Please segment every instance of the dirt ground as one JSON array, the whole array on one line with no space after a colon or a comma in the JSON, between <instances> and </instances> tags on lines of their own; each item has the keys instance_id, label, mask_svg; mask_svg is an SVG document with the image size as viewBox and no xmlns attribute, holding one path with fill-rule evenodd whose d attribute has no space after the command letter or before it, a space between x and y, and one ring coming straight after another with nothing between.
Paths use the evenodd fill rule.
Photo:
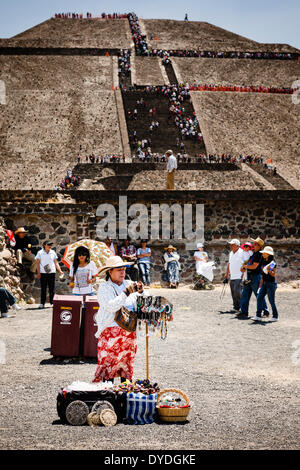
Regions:
<instances>
[{"instance_id":1,"label":"dirt ground","mask_svg":"<svg viewBox=\"0 0 300 470\"><path fill-rule=\"evenodd\" d=\"M278 322L273 324L265 320L261 323L236 319L234 314L225 312L233 308L228 287L222 301L220 297L222 287L218 286L214 291L194 291L187 287L182 287L177 290L151 289L152 295L165 295L174 305L174 320L169 326L167 339L163 341L152 335L150 339L150 380L159 383L161 389L172 387L181 389L189 396L193 406L186 424L155 424L140 426L118 425L111 428L62 425L56 412L56 399L59 388L77 380L91 382L96 368L96 362L92 360L53 362L50 352L52 309L39 310L37 305L26 305L13 317L0 320L0 375L1 391L0 450L130 450L263 449L300 449L299 399L300 385L300 319L299 314L300 290L282 286L277 290ZM135 378L142 379L146 377L145 354L145 336L139 336L134 374ZM250 314L255 315L255 301L251 299Z\"/></svg>"}]
</instances>

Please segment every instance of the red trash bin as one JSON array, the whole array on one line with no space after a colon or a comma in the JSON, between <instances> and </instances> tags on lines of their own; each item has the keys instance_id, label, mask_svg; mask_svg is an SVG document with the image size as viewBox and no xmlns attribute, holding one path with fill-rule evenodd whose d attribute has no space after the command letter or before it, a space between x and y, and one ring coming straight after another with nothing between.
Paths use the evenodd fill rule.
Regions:
<instances>
[{"instance_id":1,"label":"red trash bin","mask_svg":"<svg viewBox=\"0 0 300 470\"><path fill-rule=\"evenodd\" d=\"M85 300L86 309L85 310L84 329L83 352L83 357L97 357L97 343L98 341L94 334L97 332L97 326L95 318L99 308L99 304L97 300L97 296L87 296Z\"/></svg>"},{"instance_id":2,"label":"red trash bin","mask_svg":"<svg viewBox=\"0 0 300 470\"><path fill-rule=\"evenodd\" d=\"M80 329L83 301L83 296L65 295L59 295L55 294L53 301L52 332L51 337L51 354L54 356L59 356L74 357L79 356L80 340Z\"/></svg>"}]
</instances>

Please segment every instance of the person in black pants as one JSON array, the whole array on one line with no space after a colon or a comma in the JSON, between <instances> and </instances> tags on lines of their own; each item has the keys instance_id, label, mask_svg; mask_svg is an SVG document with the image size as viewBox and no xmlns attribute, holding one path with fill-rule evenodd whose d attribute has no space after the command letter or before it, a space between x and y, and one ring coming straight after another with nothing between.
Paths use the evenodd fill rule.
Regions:
<instances>
[{"instance_id":1,"label":"person in black pants","mask_svg":"<svg viewBox=\"0 0 300 470\"><path fill-rule=\"evenodd\" d=\"M254 249L253 255L249 259L247 265L242 267L243 272L246 270L249 283L244 285L241 298L240 307L240 311L237 315L238 318L248 318L250 298L253 292L256 298L257 297L261 278L261 267L263 256L261 251L264 246L264 241L261 238L253 239L252 238ZM264 298L263 301L263 308L264 316L269 317L269 312L268 307Z\"/></svg>"},{"instance_id":2,"label":"person in black pants","mask_svg":"<svg viewBox=\"0 0 300 470\"><path fill-rule=\"evenodd\" d=\"M44 308L46 302L47 286L49 290L49 301L52 306L55 289L55 282L56 268L62 277L63 273L58 263L57 259L57 255L55 251L50 247L54 244L51 242L46 240L43 244L43 249L39 250L36 256L37 264L37 278L40 279L41 285L41 302L39 307L40 309Z\"/></svg>"},{"instance_id":3,"label":"person in black pants","mask_svg":"<svg viewBox=\"0 0 300 470\"><path fill-rule=\"evenodd\" d=\"M256 316L252 318L255 321L261 321L261 316L263 308L263 302L266 295L267 295L272 308L272 312L273 316L269 321L273 322L278 321L278 312L277 307L275 301L275 293L277 288L277 284L275 279L276 273L276 267L277 265L274 259L274 251L272 247L266 246L261 252L263 256L262 269L262 278L260 282L260 288L259 292L257 296L257 311Z\"/></svg>"},{"instance_id":4,"label":"person in black pants","mask_svg":"<svg viewBox=\"0 0 300 470\"><path fill-rule=\"evenodd\" d=\"M41 283L41 301L40 308L44 308L46 302L47 288L48 286L49 292L49 301L52 306L55 290L55 273L41 273L40 281Z\"/></svg>"}]
</instances>

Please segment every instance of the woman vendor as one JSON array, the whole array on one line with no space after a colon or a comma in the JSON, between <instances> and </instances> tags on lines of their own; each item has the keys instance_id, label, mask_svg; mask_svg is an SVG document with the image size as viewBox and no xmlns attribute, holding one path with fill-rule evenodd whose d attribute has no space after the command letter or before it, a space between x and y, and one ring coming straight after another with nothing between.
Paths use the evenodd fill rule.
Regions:
<instances>
[{"instance_id":1,"label":"woman vendor","mask_svg":"<svg viewBox=\"0 0 300 470\"><path fill-rule=\"evenodd\" d=\"M124 262L120 256L112 256L107 260L105 265L99 270L99 278L106 276L106 282L100 283L98 294L99 309L96 315L96 320L98 328L96 335L98 339L97 352L98 366L96 370L93 382L112 381L116 377L121 377L121 381L127 379L132 381L133 375L133 364L137 348L136 343L136 331L129 332L119 326L115 319L116 313L123 307L132 311L136 311L136 301L138 294L143 294L143 284L140 282L136 283L129 280L125 280L125 274L126 266L131 265L131 262Z\"/></svg>"},{"instance_id":2,"label":"woman vendor","mask_svg":"<svg viewBox=\"0 0 300 470\"><path fill-rule=\"evenodd\" d=\"M164 255L164 261L165 263L164 268L167 272L167 276L170 288L177 288L179 284L180 278L180 266L179 259L180 257L178 253L176 253L176 249L174 246L170 245L166 248L165 247L166 252Z\"/></svg>"}]
</instances>

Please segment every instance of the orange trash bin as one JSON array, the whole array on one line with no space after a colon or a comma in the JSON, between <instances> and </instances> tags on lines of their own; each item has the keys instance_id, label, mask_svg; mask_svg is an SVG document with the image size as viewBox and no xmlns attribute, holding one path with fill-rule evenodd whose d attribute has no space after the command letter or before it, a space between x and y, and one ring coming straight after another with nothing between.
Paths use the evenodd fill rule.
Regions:
<instances>
[{"instance_id":1,"label":"orange trash bin","mask_svg":"<svg viewBox=\"0 0 300 470\"><path fill-rule=\"evenodd\" d=\"M53 301L52 328L51 339L51 354L55 356L75 357L80 355L80 329L83 304L83 296L65 295L59 295L55 294Z\"/></svg>"}]
</instances>

